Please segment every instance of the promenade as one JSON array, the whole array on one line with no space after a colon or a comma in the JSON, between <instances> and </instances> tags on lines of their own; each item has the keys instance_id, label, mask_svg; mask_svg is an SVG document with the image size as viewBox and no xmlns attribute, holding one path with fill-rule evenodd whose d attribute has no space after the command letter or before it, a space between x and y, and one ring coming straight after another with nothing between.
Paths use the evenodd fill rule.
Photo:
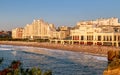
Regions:
<instances>
[{"instance_id":1,"label":"promenade","mask_svg":"<svg viewBox=\"0 0 120 75\"><path fill-rule=\"evenodd\" d=\"M63 44L65 45L61 44L48 43L44 43L32 42L28 42L14 41L0 41L0 44L3 45L11 45L24 46L39 47L43 48L47 48L55 50L63 50L70 51L79 52L83 52L87 54L91 54L103 56L107 56L107 52L110 50L119 50L119 48L110 46L100 46L90 45L92 46L84 45L75 45Z\"/></svg>"}]
</instances>

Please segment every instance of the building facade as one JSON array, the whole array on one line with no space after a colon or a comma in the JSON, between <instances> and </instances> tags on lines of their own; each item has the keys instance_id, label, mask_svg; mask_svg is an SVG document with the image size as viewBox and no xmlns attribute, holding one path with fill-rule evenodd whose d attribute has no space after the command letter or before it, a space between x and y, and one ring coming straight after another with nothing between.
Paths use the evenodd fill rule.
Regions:
<instances>
[{"instance_id":1,"label":"building facade","mask_svg":"<svg viewBox=\"0 0 120 75\"><path fill-rule=\"evenodd\" d=\"M57 29L54 26L54 24L50 24L46 22L45 22L42 20L34 20L31 24L27 24L24 28L17 28L12 30L12 36L13 38L34 39L58 39L60 43L60 41L61 39L63 44L64 44L66 40L66 43L72 44L91 45L97 45L114 46L119 47L120 45L120 24L118 20L118 18L107 18L109 19L100 18L100 19L88 21L81 21L77 23L75 27L71 28L70 28L66 26L62 26ZM71 39L67 39L67 37L71 37Z\"/></svg>"},{"instance_id":2,"label":"building facade","mask_svg":"<svg viewBox=\"0 0 120 75\"><path fill-rule=\"evenodd\" d=\"M57 31L54 25L55 24L50 24L46 22L45 22L42 20L35 20L30 24L28 24L23 28L21 33L18 31L20 31L20 28L17 28L12 30L12 34L13 38L18 38L19 37L23 39L32 39L30 40L39 39L63 39L69 36L70 32L70 30L67 26L63 26L59 27L59 31L58 29ZM21 34L21 37L20 35Z\"/></svg>"},{"instance_id":3,"label":"building facade","mask_svg":"<svg viewBox=\"0 0 120 75\"><path fill-rule=\"evenodd\" d=\"M51 34L53 34L53 37L51 38L56 39L62 40L65 39L70 36L70 27L64 26L59 26L61 27L57 27L59 28Z\"/></svg>"},{"instance_id":4,"label":"building facade","mask_svg":"<svg viewBox=\"0 0 120 75\"><path fill-rule=\"evenodd\" d=\"M91 45L101 45L114 46L119 47L120 45L120 23L118 22L118 18L111 18L107 19L98 19L95 21L88 21L78 22L76 28L72 30L71 29L71 33L72 39L74 44L78 44Z\"/></svg>"},{"instance_id":5,"label":"building facade","mask_svg":"<svg viewBox=\"0 0 120 75\"><path fill-rule=\"evenodd\" d=\"M16 28L12 30L12 38L15 39L22 39L23 33L23 28Z\"/></svg>"},{"instance_id":6,"label":"building facade","mask_svg":"<svg viewBox=\"0 0 120 75\"><path fill-rule=\"evenodd\" d=\"M55 31L54 25L52 24L47 24L49 23L42 21L44 20L35 20L31 23L33 24L27 24L24 28L23 34L23 38L34 39L46 39L51 38L52 32Z\"/></svg>"}]
</instances>

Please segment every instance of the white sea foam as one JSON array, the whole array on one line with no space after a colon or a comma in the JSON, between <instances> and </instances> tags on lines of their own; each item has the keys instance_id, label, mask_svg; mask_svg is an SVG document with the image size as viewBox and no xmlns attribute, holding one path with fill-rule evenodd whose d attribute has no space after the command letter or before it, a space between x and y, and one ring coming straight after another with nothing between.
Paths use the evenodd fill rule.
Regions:
<instances>
[{"instance_id":1,"label":"white sea foam","mask_svg":"<svg viewBox=\"0 0 120 75\"><path fill-rule=\"evenodd\" d=\"M12 49L6 48L0 48L0 51L5 50L10 50Z\"/></svg>"},{"instance_id":2,"label":"white sea foam","mask_svg":"<svg viewBox=\"0 0 120 75\"><path fill-rule=\"evenodd\" d=\"M0 46L1 47L0 50L20 50L30 52L41 54L42 54L55 57L62 58L76 59L77 58L78 59L82 57L84 57L84 60L86 58L90 58L91 60L91 58L103 61L107 61L107 58L105 57L97 56L91 55L93 54L89 54L78 52L66 51L60 50L56 50L44 48L35 47L21 46L13 46L9 45L11 46L5 45L1 45L3 46ZM15 52L12 53L15 54ZM8 48L5 48L6 47Z\"/></svg>"},{"instance_id":3,"label":"white sea foam","mask_svg":"<svg viewBox=\"0 0 120 75\"><path fill-rule=\"evenodd\" d=\"M94 56L94 58L96 58L98 60L108 61L107 58L108 57L106 57Z\"/></svg>"}]
</instances>

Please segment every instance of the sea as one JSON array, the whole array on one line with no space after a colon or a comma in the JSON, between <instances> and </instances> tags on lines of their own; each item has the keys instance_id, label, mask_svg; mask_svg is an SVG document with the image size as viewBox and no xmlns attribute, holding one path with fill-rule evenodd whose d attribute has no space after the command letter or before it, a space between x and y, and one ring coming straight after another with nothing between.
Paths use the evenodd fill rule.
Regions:
<instances>
[{"instance_id":1,"label":"sea","mask_svg":"<svg viewBox=\"0 0 120 75\"><path fill-rule=\"evenodd\" d=\"M40 68L42 71L51 70L53 75L102 75L104 70L107 68L107 57L100 56L96 56L91 54L89 54L78 52L67 51L51 49L43 48L34 47L22 46L5 45L0 45L0 58L2 58L4 59L2 63L0 65L0 70L2 70L9 66L12 61L15 60L20 60L22 63L22 67L25 69L29 68L36 67ZM35 51L33 50L37 50L40 52L34 52ZM34 51L32 52L30 51Z\"/></svg>"}]
</instances>

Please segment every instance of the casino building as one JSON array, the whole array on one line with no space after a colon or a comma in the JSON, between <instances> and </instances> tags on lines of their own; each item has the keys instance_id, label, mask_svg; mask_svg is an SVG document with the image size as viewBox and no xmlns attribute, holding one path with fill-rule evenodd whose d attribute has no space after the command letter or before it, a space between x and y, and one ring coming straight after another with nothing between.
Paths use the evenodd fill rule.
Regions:
<instances>
[{"instance_id":1,"label":"casino building","mask_svg":"<svg viewBox=\"0 0 120 75\"><path fill-rule=\"evenodd\" d=\"M78 44L93 45L101 45L114 46L119 47L120 45L120 23L118 22L118 18L112 18L106 19L100 18L102 19L98 19L95 21L84 21L78 22L74 29L72 30L71 31L71 35L73 44Z\"/></svg>"}]
</instances>

